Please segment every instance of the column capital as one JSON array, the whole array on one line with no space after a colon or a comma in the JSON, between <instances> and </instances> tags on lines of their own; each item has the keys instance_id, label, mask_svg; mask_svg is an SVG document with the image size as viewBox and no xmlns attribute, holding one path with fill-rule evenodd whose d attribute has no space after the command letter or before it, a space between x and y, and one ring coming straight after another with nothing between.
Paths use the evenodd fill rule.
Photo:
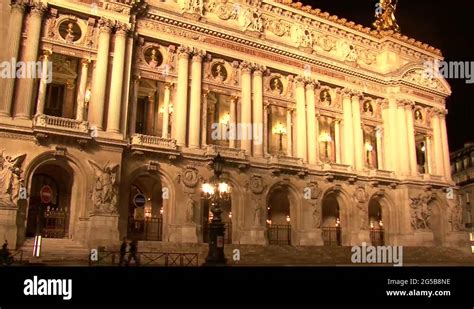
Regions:
<instances>
[{"instance_id":1,"label":"column capital","mask_svg":"<svg viewBox=\"0 0 474 309\"><path fill-rule=\"evenodd\" d=\"M101 18L98 23L99 27L101 33L111 33L113 26L114 28L114 23L112 20L105 18Z\"/></svg>"},{"instance_id":2,"label":"column capital","mask_svg":"<svg viewBox=\"0 0 474 309\"><path fill-rule=\"evenodd\" d=\"M305 77L299 75L295 77L294 81L297 87L305 87L306 83Z\"/></svg>"},{"instance_id":3,"label":"column capital","mask_svg":"<svg viewBox=\"0 0 474 309\"><path fill-rule=\"evenodd\" d=\"M239 96L235 95L231 95L230 97L230 101L234 103L234 104L238 104L237 103L239 99Z\"/></svg>"},{"instance_id":4,"label":"column capital","mask_svg":"<svg viewBox=\"0 0 474 309\"><path fill-rule=\"evenodd\" d=\"M341 94L343 99L351 99L353 94L353 91L351 89L347 88L344 88L340 90L340 94Z\"/></svg>"},{"instance_id":5,"label":"column capital","mask_svg":"<svg viewBox=\"0 0 474 309\"><path fill-rule=\"evenodd\" d=\"M41 57L43 61L47 61L48 59L52 54L52 50L48 49L43 49L41 52Z\"/></svg>"},{"instance_id":6,"label":"column capital","mask_svg":"<svg viewBox=\"0 0 474 309\"><path fill-rule=\"evenodd\" d=\"M35 2L31 4L30 15L35 16L41 17L45 13L47 9L45 5L41 2Z\"/></svg>"},{"instance_id":7,"label":"column capital","mask_svg":"<svg viewBox=\"0 0 474 309\"><path fill-rule=\"evenodd\" d=\"M257 76L263 76L263 75L267 70L266 66L263 65L253 64L253 74Z\"/></svg>"},{"instance_id":8,"label":"column capital","mask_svg":"<svg viewBox=\"0 0 474 309\"><path fill-rule=\"evenodd\" d=\"M141 78L140 72L134 72L132 75L132 80L135 82L139 82Z\"/></svg>"},{"instance_id":9,"label":"column capital","mask_svg":"<svg viewBox=\"0 0 474 309\"><path fill-rule=\"evenodd\" d=\"M192 53L192 48L188 47L189 46L180 45L177 49L177 53L179 58L182 59L182 58L189 59L189 58Z\"/></svg>"},{"instance_id":10,"label":"column capital","mask_svg":"<svg viewBox=\"0 0 474 309\"><path fill-rule=\"evenodd\" d=\"M352 90L352 94L351 99L354 100L363 100L364 97L363 92L362 92L358 90Z\"/></svg>"},{"instance_id":11,"label":"column capital","mask_svg":"<svg viewBox=\"0 0 474 309\"><path fill-rule=\"evenodd\" d=\"M384 98L385 99L380 99L380 98L375 100L376 104L380 105L382 109L385 109L389 107L389 102L388 100Z\"/></svg>"},{"instance_id":12,"label":"column capital","mask_svg":"<svg viewBox=\"0 0 474 309\"><path fill-rule=\"evenodd\" d=\"M295 108L293 107L287 107L287 114L290 114L294 112L295 110Z\"/></svg>"},{"instance_id":13,"label":"column capital","mask_svg":"<svg viewBox=\"0 0 474 309\"><path fill-rule=\"evenodd\" d=\"M126 36L129 32L131 29L130 25L126 23L118 22L116 22L115 27L116 35L121 36Z\"/></svg>"},{"instance_id":14,"label":"column capital","mask_svg":"<svg viewBox=\"0 0 474 309\"><path fill-rule=\"evenodd\" d=\"M165 90L168 89L166 90L171 90L174 86L174 84L170 82L168 82L164 83L164 85Z\"/></svg>"},{"instance_id":15,"label":"column capital","mask_svg":"<svg viewBox=\"0 0 474 309\"><path fill-rule=\"evenodd\" d=\"M306 90L313 90L317 88L319 88L320 85L318 81L315 80L310 78L306 78Z\"/></svg>"},{"instance_id":16,"label":"column capital","mask_svg":"<svg viewBox=\"0 0 474 309\"><path fill-rule=\"evenodd\" d=\"M21 13L24 13L26 7L25 3L26 2L22 0L19 0L15 1L11 1L10 5L12 13L13 11L17 11Z\"/></svg>"},{"instance_id":17,"label":"column capital","mask_svg":"<svg viewBox=\"0 0 474 309\"><path fill-rule=\"evenodd\" d=\"M198 48L193 48L192 53L192 61L195 62L202 62L205 56L206 58L207 54L205 50L197 49Z\"/></svg>"},{"instance_id":18,"label":"column capital","mask_svg":"<svg viewBox=\"0 0 474 309\"><path fill-rule=\"evenodd\" d=\"M91 63L91 59L89 58L82 58L81 61L81 65L83 66L87 66Z\"/></svg>"},{"instance_id":19,"label":"column capital","mask_svg":"<svg viewBox=\"0 0 474 309\"><path fill-rule=\"evenodd\" d=\"M251 73L253 69L253 64L249 62L245 61L244 61L242 62L241 62L239 67L242 73Z\"/></svg>"}]
</instances>

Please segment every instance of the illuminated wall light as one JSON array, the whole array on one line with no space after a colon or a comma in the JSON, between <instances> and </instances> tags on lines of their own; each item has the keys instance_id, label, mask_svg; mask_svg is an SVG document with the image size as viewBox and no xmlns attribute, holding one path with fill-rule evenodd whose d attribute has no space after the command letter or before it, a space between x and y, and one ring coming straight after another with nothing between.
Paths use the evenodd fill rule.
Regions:
<instances>
[{"instance_id":1,"label":"illuminated wall light","mask_svg":"<svg viewBox=\"0 0 474 309\"><path fill-rule=\"evenodd\" d=\"M290 223L291 220L289 215L287 215L286 219L287 223Z\"/></svg>"}]
</instances>

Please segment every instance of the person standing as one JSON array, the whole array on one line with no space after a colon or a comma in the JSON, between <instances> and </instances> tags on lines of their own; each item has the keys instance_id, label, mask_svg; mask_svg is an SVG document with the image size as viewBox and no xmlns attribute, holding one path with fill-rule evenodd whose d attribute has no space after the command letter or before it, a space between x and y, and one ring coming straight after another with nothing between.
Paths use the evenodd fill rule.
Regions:
<instances>
[{"instance_id":1,"label":"person standing","mask_svg":"<svg viewBox=\"0 0 474 309\"><path fill-rule=\"evenodd\" d=\"M137 266L139 266L139 261L137 255L138 248L138 244L137 240L132 240L132 242L130 244L129 254L127 264L127 266L129 266L132 259L134 259L136 267Z\"/></svg>"},{"instance_id":2,"label":"person standing","mask_svg":"<svg viewBox=\"0 0 474 309\"><path fill-rule=\"evenodd\" d=\"M129 246L128 241L126 237L125 238L124 236L123 241L120 247L120 253L119 266L121 266L124 264L125 260L125 257L128 250L129 252Z\"/></svg>"}]
</instances>

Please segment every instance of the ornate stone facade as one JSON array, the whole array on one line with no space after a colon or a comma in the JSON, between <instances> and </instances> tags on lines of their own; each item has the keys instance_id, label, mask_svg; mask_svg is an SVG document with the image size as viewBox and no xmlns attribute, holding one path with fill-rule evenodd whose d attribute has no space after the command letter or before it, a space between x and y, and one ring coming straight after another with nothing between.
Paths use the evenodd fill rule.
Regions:
<instances>
[{"instance_id":1,"label":"ornate stone facade","mask_svg":"<svg viewBox=\"0 0 474 309\"><path fill-rule=\"evenodd\" d=\"M66 236L91 245L117 243L120 236L138 235L148 241L139 224L155 224L159 230L153 240L172 242L204 242L209 206L200 197L201 184L212 176L208 163L218 152L226 159L225 176L232 188L231 201L225 205L226 224L231 227L229 241L242 244L267 244L272 241L271 227L284 226L290 230L287 241L294 245L324 245L328 231L337 226L341 231L340 245L354 245L366 241L374 228L385 228L386 244L419 245L462 245L466 239L459 222L459 210L446 199L446 190L452 186L445 120L445 101L452 91L445 80L427 78L422 73L424 61L442 60L439 50L392 31L377 31L291 1L256 1L178 0L121 1L107 0L92 5L85 1L12 1L10 17L7 58L52 62L53 82L26 80L2 80L3 95L0 99L0 138L5 154L26 154L21 161L4 156L2 167L2 206L22 206L25 211L14 214L23 217L8 226L9 242L21 244L35 224L28 219L41 204L41 189L49 183L56 199L48 202L68 210ZM16 192L19 185L27 189L28 199L17 201Z\"/></svg>"}]
</instances>

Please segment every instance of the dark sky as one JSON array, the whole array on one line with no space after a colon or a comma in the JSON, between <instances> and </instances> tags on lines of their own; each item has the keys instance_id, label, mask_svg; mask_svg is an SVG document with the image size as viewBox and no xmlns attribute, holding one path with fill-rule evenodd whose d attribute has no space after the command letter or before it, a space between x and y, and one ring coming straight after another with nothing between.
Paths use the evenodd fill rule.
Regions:
<instances>
[{"instance_id":1,"label":"dark sky","mask_svg":"<svg viewBox=\"0 0 474 309\"><path fill-rule=\"evenodd\" d=\"M447 61L474 61L474 16L470 16L474 10L474 0L454 0L450 1L428 0L399 0L397 11L397 19L403 34L433 46L440 49ZM466 84L464 80L450 79L448 81L452 88L453 93L446 104L449 111L447 121L450 149L452 151L462 148L465 142L474 141L474 84ZM374 20L376 0L301 0L304 4L308 4L315 8L319 8L332 14L369 27Z\"/></svg>"}]
</instances>

